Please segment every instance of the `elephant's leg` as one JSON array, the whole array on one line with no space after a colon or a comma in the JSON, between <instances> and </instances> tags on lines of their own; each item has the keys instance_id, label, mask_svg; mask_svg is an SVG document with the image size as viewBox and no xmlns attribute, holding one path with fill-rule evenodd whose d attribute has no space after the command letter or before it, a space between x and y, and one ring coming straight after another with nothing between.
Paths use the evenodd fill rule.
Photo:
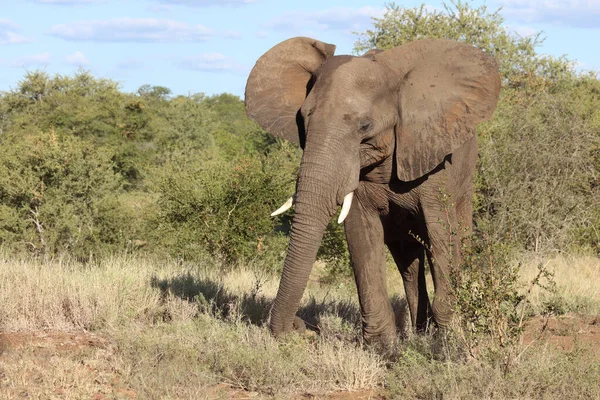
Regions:
<instances>
[{"instance_id":1,"label":"elephant's leg","mask_svg":"<svg viewBox=\"0 0 600 400\"><path fill-rule=\"evenodd\" d=\"M413 329L421 333L426 331L431 313L431 306L429 302L426 286L425 271L425 251L422 245L418 243L390 243L388 247L397 265L402 277L403 281Z\"/></svg>"},{"instance_id":2,"label":"elephant's leg","mask_svg":"<svg viewBox=\"0 0 600 400\"><path fill-rule=\"evenodd\" d=\"M395 317L387 291L385 251L383 227L379 216L376 210L364 208L358 201L353 204L345 223L345 229L352 266L358 291L362 319L363 337L368 342L379 340L387 344L394 343L397 339Z\"/></svg>"},{"instance_id":3,"label":"elephant's leg","mask_svg":"<svg viewBox=\"0 0 600 400\"><path fill-rule=\"evenodd\" d=\"M423 207L423 211L427 228L429 243L429 257L435 293L435 297L432 306L432 311L435 321L439 327L444 328L449 326L452 315L452 296L450 280L450 273L453 268L457 268L460 262L460 238L459 227L457 222L456 207L437 206Z\"/></svg>"},{"instance_id":4,"label":"elephant's leg","mask_svg":"<svg viewBox=\"0 0 600 400\"><path fill-rule=\"evenodd\" d=\"M457 221L459 232L459 236L461 239L470 235L471 235L473 226L473 214L472 193L470 193L470 197L461 201L457 202L456 207L456 211Z\"/></svg>"}]
</instances>

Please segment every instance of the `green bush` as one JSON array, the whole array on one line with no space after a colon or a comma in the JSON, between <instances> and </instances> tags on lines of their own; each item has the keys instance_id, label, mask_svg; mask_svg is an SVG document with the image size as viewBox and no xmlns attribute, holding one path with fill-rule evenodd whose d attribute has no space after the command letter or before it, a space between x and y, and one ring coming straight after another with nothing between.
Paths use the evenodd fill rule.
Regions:
<instances>
[{"instance_id":1,"label":"green bush","mask_svg":"<svg viewBox=\"0 0 600 400\"><path fill-rule=\"evenodd\" d=\"M581 77L559 90L539 92L528 96L527 102L510 102L506 94L500 103L494 118L479 128L480 150L477 183L476 218L480 226L493 237L520 244L523 248L536 251L569 250L576 246L599 250L598 220L600 206L597 200L600 196L600 164L595 156L600 143L600 111L598 107L600 82L595 78Z\"/></svg>"},{"instance_id":2,"label":"green bush","mask_svg":"<svg viewBox=\"0 0 600 400\"><path fill-rule=\"evenodd\" d=\"M289 146L285 145L261 157L242 157L228 161L211 152L200 153L173 158L164 167L156 189L159 196L155 224L158 244L167 248L175 256L187 259L195 259L207 256L217 256L224 262L229 263L244 260L267 258L274 263L271 268L280 266L287 241L275 229L284 219L272 219L269 214L294 190L294 171L297 158L296 151ZM282 232L288 229L280 228Z\"/></svg>"},{"instance_id":3,"label":"green bush","mask_svg":"<svg viewBox=\"0 0 600 400\"><path fill-rule=\"evenodd\" d=\"M174 97L167 87L144 85L134 94L122 93L115 82L94 77L83 70L72 76L50 76L44 72L35 71L27 74L15 89L0 95L0 145L7 150L0 157L0 244L14 249L41 254L72 253L79 257L104 251L131 250L158 251L187 259L215 256L228 263L243 259L259 259L271 268L280 266L287 241L290 217L271 219L269 213L293 191L293 182L299 160L298 151L273 139L246 117L243 102L235 96L226 94L208 97L202 94Z\"/></svg>"},{"instance_id":4,"label":"green bush","mask_svg":"<svg viewBox=\"0 0 600 400\"><path fill-rule=\"evenodd\" d=\"M191 96L179 96L167 102L155 104L152 114L149 130L145 139L153 144L158 158L156 162L160 163L162 158L171 154L180 152L191 153L205 150L215 145L212 133L218 125L216 115L209 110L205 101L205 96L200 94Z\"/></svg>"},{"instance_id":5,"label":"green bush","mask_svg":"<svg viewBox=\"0 0 600 400\"><path fill-rule=\"evenodd\" d=\"M96 150L91 144L72 136L60 137L53 132L47 133L42 132L19 138L1 138L0 142L3 152L0 162L0 219L2 223L0 233L0 245L10 245L16 249L28 250L38 254L51 255L66 251L80 258L103 248L115 250L122 246L127 235L127 224L116 197L122 185L122 178L114 172L110 153Z\"/></svg>"},{"instance_id":6,"label":"green bush","mask_svg":"<svg viewBox=\"0 0 600 400\"><path fill-rule=\"evenodd\" d=\"M6 135L22 137L41 130L45 132L53 131L60 137L78 137L95 146L107 149L113 153L114 169L118 172L132 185L141 180L142 161L144 157L134 142L142 136L147 136L151 115L143 101L135 96L123 93L119 89L118 84L110 80L94 78L89 72L81 71L72 76L56 75L52 78L46 72L34 71L27 74L14 90L2 94L0 98L0 112L4 115L0 120L0 128Z\"/></svg>"},{"instance_id":7,"label":"green bush","mask_svg":"<svg viewBox=\"0 0 600 400\"><path fill-rule=\"evenodd\" d=\"M344 226L337 223L337 216L328 223L323 239L319 248L317 258L326 264L325 270L326 276L329 280L333 280L342 276L352 276L352 270L350 264L349 254L345 237Z\"/></svg>"},{"instance_id":8,"label":"green bush","mask_svg":"<svg viewBox=\"0 0 600 400\"><path fill-rule=\"evenodd\" d=\"M128 120L128 111L138 114L133 105L133 110L126 110L124 102L129 96L119 91L118 84L110 80L94 78L89 72L81 71L72 77L57 75L51 78L46 72L34 71L27 73L16 89L3 95L2 101L5 105L10 128L14 131L20 130L27 131L34 127L44 131L54 129L56 133L98 139L116 135L130 136L134 134L131 130L136 124ZM137 125L144 125L139 120ZM139 119L139 115L134 116Z\"/></svg>"}]
</instances>

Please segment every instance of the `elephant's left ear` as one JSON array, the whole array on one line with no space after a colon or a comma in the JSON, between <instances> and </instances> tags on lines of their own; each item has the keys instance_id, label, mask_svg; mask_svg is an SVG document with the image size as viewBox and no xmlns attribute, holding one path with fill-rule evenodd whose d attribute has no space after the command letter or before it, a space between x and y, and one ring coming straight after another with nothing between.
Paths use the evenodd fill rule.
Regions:
<instances>
[{"instance_id":1,"label":"elephant's left ear","mask_svg":"<svg viewBox=\"0 0 600 400\"><path fill-rule=\"evenodd\" d=\"M482 51L472 46L444 39L426 39L409 43L374 55L375 60L385 64L392 69L396 78L395 87L399 94L400 122L396 129L396 158L398 178L403 181L410 181L419 178L435 168L450 154L475 135L475 127L477 123L490 118L497 104L501 83L496 61Z\"/></svg>"}]
</instances>

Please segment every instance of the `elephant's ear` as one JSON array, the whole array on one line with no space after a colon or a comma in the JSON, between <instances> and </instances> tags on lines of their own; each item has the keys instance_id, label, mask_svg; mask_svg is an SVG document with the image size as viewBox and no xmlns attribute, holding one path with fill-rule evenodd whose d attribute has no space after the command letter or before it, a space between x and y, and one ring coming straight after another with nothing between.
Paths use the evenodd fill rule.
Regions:
<instances>
[{"instance_id":1,"label":"elephant's ear","mask_svg":"<svg viewBox=\"0 0 600 400\"><path fill-rule=\"evenodd\" d=\"M304 128L299 111L304 100L310 89L311 79L314 73L325 60L334 54L335 46L305 37L296 37L279 43L260 57L251 72L248 79L245 92L246 113L264 129L273 135L282 137L297 144L303 144L304 138Z\"/></svg>"},{"instance_id":2,"label":"elephant's ear","mask_svg":"<svg viewBox=\"0 0 600 400\"><path fill-rule=\"evenodd\" d=\"M444 39L427 39L412 42L375 55L374 60L387 64L394 72L397 78L400 122L396 128L396 158L398 178L403 181L410 181L419 178L432 170L441 163L446 156L450 154L475 135L475 127L477 123L490 118L497 104L501 84L497 64L494 59L475 47Z\"/></svg>"}]
</instances>

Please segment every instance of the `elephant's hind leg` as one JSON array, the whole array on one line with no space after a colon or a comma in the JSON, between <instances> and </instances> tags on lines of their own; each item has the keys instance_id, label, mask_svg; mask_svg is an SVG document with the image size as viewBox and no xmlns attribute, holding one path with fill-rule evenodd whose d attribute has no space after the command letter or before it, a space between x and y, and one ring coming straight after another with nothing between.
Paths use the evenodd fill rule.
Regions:
<instances>
[{"instance_id":1,"label":"elephant's hind leg","mask_svg":"<svg viewBox=\"0 0 600 400\"><path fill-rule=\"evenodd\" d=\"M432 311L436 324L441 328L445 328L449 326L452 315L452 308L453 298L450 277L451 272L460 265L460 237L456 213L456 209L452 207L444 211L443 206L423 208L428 231L429 243L428 256L430 261L432 278L434 283L435 297L432 306Z\"/></svg>"},{"instance_id":2,"label":"elephant's hind leg","mask_svg":"<svg viewBox=\"0 0 600 400\"><path fill-rule=\"evenodd\" d=\"M396 263L402 277L403 281L413 329L421 333L426 331L428 327L431 314L431 306L428 297L426 285L425 270L425 251L422 245L416 242L412 243L403 242L401 243L389 243L388 247Z\"/></svg>"}]
</instances>

